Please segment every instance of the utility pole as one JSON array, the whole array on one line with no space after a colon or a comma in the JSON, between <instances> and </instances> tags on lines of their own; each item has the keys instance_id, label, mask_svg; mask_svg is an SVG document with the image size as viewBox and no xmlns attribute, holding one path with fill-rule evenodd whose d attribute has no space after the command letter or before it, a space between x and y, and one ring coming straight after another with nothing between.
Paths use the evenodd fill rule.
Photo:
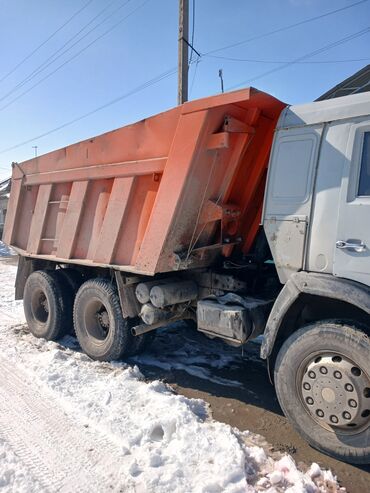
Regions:
<instances>
[{"instance_id":1,"label":"utility pole","mask_svg":"<svg viewBox=\"0 0 370 493\"><path fill-rule=\"evenodd\" d=\"M223 74L223 70L221 69L219 69L219 76L221 84L221 92L224 93L224 87Z\"/></svg>"},{"instance_id":2,"label":"utility pole","mask_svg":"<svg viewBox=\"0 0 370 493\"><path fill-rule=\"evenodd\" d=\"M182 104L188 100L188 59L189 15L189 0L179 0L179 29L178 52L178 104Z\"/></svg>"}]
</instances>

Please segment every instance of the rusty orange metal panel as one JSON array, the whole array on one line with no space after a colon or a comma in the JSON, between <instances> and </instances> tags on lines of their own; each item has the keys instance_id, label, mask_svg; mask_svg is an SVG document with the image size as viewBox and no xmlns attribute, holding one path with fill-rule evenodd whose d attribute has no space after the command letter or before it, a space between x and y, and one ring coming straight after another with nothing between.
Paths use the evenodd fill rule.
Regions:
<instances>
[{"instance_id":1,"label":"rusty orange metal panel","mask_svg":"<svg viewBox=\"0 0 370 493\"><path fill-rule=\"evenodd\" d=\"M270 95L250 88L189 102L155 116L13 166L12 187L4 236L7 242L22 254L62 262L80 263L84 265L108 266L125 271L151 275L172 270L208 266L220 255L227 256L234 252L247 253L253 244L259 225L267 166L275 124L285 104Z\"/></svg>"},{"instance_id":2,"label":"rusty orange metal panel","mask_svg":"<svg viewBox=\"0 0 370 493\"><path fill-rule=\"evenodd\" d=\"M140 177L136 178L130 198L130 202L127 208L127 213L125 216L123 226L120 231L114 256L113 263L120 265L133 265L135 270L140 270L136 261L139 252L142 247L143 238L153 217L153 209L160 185L160 177L153 175L152 176Z\"/></svg>"},{"instance_id":3,"label":"rusty orange metal panel","mask_svg":"<svg viewBox=\"0 0 370 493\"><path fill-rule=\"evenodd\" d=\"M192 166L202 138L206 133L207 114L203 112L181 115L179 120L175 138L170 151L164 176L161 181L161 185L156 198L152 213L152 218L146 231L136 263L140 270L147 270L154 273L157 269L157 264L166 243L171 242L171 233L177 226L176 237L188 224L188 214L193 208L193 203L190 208L184 208L184 189L190 185L196 185L191 172ZM174 225L179 209L183 209L181 221Z\"/></svg>"},{"instance_id":4,"label":"rusty orange metal panel","mask_svg":"<svg viewBox=\"0 0 370 493\"><path fill-rule=\"evenodd\" d=\"M29 236L28 238L27 249L31 254L37 254L39 251L42 235L44 228L45 220L48 210L48 204L52 189L53 184L48 184L46 185L41 185L39 188L33 214Z\"/></svg>"},{"instance_id":5,"label":"rusty orange metal panel","mask_svg":"<svg viewBox=\"0 0 370 493\"><path fill-rule=\"evenodd\" d=\"M17 180L13 180L11 186L11 193L9 199L8 206L8 210L5 219L5 224L3 237L3 241L8 244L12 244L14 235L15 228L17 228L19 224L16 224L17 214L19 210L21 201L22 182L21 178Z\"/></svg>"},{"instance_id":6,"label":"rusty orange metal panel","mask_svg":"<svg viewBox=\"0 0 370 493\"><path fill-rule=\"evenodd\" d=\"M77 233L78 228L84 209L84 202L88 186L88 181L77 182L79 181L73 183L63 224L59 237L57 253L57 258L63 258L70 259L71 257Z\"/></svg>"},{"instance_id":7,"label":"rusty orange metal panel","mask_svg":"<svg viewBox=\"0 0 370 493\"><path fill-rule=\"evenodd\" d=\"M128 211L128 207L135 180L134 176L129 178L116 178L113 185L103 223L100 232L96 249L93 256L94 261L108 264L112 262L113 256L119 236L122 223L125 215ZM106 240L110 237L110 241Z\"/></svg>"}]
</instances>

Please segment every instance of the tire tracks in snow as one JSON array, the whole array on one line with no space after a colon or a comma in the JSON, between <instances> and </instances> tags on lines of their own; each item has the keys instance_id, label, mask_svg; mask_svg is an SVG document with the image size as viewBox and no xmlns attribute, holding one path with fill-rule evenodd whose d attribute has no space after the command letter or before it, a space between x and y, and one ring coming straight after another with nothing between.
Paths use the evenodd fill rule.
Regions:
<instances>
[{"instance_id":1,"label":"tire tracks in snow","mask_svg":"<svg viewBox=\"0 0 370 493\"><path fill-rule=\"evenodd\" d=\"M119 491L119 486L125 483L119 473L125 454L106 437L98 434L96 430L91 431L81 423L66 414L51 394L41 392L24 371L0 356L0 437L7 441L33 477L41 484L45 491L69 493L82 493L94 491L105 492ZM112 466L116 462L116 467Z\"/></svg>"}]
</instances>

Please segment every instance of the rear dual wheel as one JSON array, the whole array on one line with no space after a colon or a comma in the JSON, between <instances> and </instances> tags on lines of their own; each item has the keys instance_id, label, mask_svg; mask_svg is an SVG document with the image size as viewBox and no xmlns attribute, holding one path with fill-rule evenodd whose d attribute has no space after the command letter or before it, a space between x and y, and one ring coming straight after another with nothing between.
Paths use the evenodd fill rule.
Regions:
<instances>
[{"instance_id":1,"label":"rear dual wheel","mask_svg":"<svg viewBox=\"0 0 370 493\"><path fill-rule=\"evenodd\" d=\"M369 360L370 348L369 338L358 328L341 323L326 321L304 327L291 335L285 342L278 355L275 367L275 380L277 395L284 413L292 424L311 445L321 451L344 461L357 464L370 464L370 364Z\"/></svg>"},{"instance_id":2,"label":"rear dual wheel","mask_svg":"<svg viewBox=\"0 0 370 493\"><path fill-rule=\"evenodd\" d=\"M136 354L145 350L153 339L153 335L151 333L140 336L133 336L131 330L136 320L123 318L120 303L119 296L115 287L108 279L98 279L87 280L80 288L76 296L74 306L74 324L76 335L83 351L93 359L106 361L119 359L124 356Z\"/></svg>"},{"instance_id":3,"label":"rear dual wheel","mask_svg":"<svg viewBox=\"0 0 370 493\"><path fill-rule=\"evenodd\" d=\"M73 325L72 318L73 299L70 288L65 276L61 274L60 270L53 271L34 271L28 278L25 284L24 295L23 299L25 316L31 333L37 337L49 340L56 340L62 337L71 331Z\"/></svg>"},{"instance_id":4,"label":"rear dual wheel","mask_svg":"<svg viewBox=\"0 0 370 493\"><path fill-rule=\"evenodd\" d=\"M115 360L120 358L128 349L131 345L132 336L127 322L122 316L119 297L117 292L112 283L104 279L93 279L84 283L79 290L76 296L74 306L74 326L78 340L84 352L94 359L99 360Z\"/></svg>"},{"instance_id":5,"label":"rear dual wheel","mask_svg":"<svg viewBox=\"0 0 370 493\"><path fill-rule=\"evenodd\" d=\"M154 336L150 333L134 337L131 332L131 328L140 320L124 319L122 315L118 293L114 285L108 280L99 278L90 280L82 284L83 279L78 271L69 268L52 271L35 271L27 279L24 292L24 307L26 319L31 333L37 337L49 340L57 340L67 334L73 333L73 328L84 352L94 359L101 360L112 360L142 352L149 346Z\"/></svg>"}]
</instances>

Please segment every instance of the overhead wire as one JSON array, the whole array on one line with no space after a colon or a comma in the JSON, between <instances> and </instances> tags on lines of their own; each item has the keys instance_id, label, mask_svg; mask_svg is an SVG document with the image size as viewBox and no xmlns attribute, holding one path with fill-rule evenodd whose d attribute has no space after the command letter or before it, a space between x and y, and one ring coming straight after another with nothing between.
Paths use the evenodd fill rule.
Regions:
<instances>
[{"instance_id":1,"label":"overhead wire","mask_svg":"<svg viewBox=\"0 0 370 493\"><path fill-rule=\"evenodd\" d=\"M51 134L86 118L108 107L150 87L155 84L173 75L177 72L177 65L140 85L126 93L125 93L90 111L84 114L54 128L48 131L26 140L18 144L9 147L5 149L0 150L0 154L13 150L27 144Z\"/></svg>"},{"instance_id":2,"label":"overhead wire","mask_svg":"<svg viewBox=\"0 0 370 493\"><path fill-rule=\"evenodd\" d=\"M360 0L349 5L339 8L333 10L326 13L315 16L298 22L257 35L231 44L226 45L222 47L208 51L203 55L208 55L216 53L231 48L238 46L276 34L315 21L338 13L352 8L365 3L370 0Z\"/></svg>"},{"instance_id":3,"label":"overhead wire","mask_svg":"<svg viewBox=\"0 0 370 493\"><path fill-rule=\"evenodd\" d=\"M192 62L194 50L193 49L194 44L195 26L195 0L193 0L192 3L192 27L191 46L191 50L190 57L188 65L190 67L191 62Z\"/></svg>"},{"instance_id":4,"label":"overhead wire","mask_svg":"<svg viewBox=\"0 0 370 493\"><path fill-rule=\"evenodd\" d=\"M370 0L361 0L354 3L311 18L276 29L260 35L245 39L236 43L230 44L207 52L203 54L209 56L214 53L258 39L289 29L338 13L369 1ZM62 46L62 47L35 70L23 81L19 84L11 91L1 98L0 101L4 99L39 73L39 69L49 60L87 27L98 17L105 11L106 11L114 1L109 4L75 35ZM76 15L90 4L92 0L90 0L80 9L44 42L40 47L44 44L54 35L76 16ZM192 42L191 44L193 47L195 26L195 0L193 0L193 16L192 21L193 25L192 32ZM67 52L64 52L51 62L51 63L61 56ZM193 49L191 51L190 62L192 61ZM103 20L99 25L94 27L94 29L102 24L106 20ZM86 35L78 41L79 43ZM73 46L65 51L69 51ZM43 67L41 71L45 69L47 67ZM37 51L38 47L33 51Z\"/></svg>"},{"instance_id":5,"label":"overhead wire","mask_svg":"<svg viewBox=\"0 0 370 493\"><path fill-rule=\"evenodd\" d=\"M148 81L126 93L113 99L106 103L84 114L48 131L15 145L2 150L0 150L0 154L8 152L58 131L100 111L145 89L152 86L165 79L177 73L177 65L160 74L156 77ZM201 60L198 60L191 63L196 63ZM1 167L0 167L0 169L6 169Z\"/></svg>"},{"instance_id":6,"label":"overhead wire","mask_svg":"<svg viewBox=\"0 0 370 493\"><path fill-rule=\"evenodd\" d=\"M196 60L191 63L195 63L195 66L192 80L189 95L193 94L192 93L193 89L194 86L197 73L198 66L201 61L202 61L200 56L198 56Z\"/></svg>"},{"instance_id":7,"label":"overhead wire","mask_svg":"<svg viewBox=\"0 0 370 493\"><path fill-rule=\"evenodd\" d=\"M212 55L203 55L204 57L211 58L219 59L228 61L241 62L255 63L266 64L284 64L292 62L294 60L264 60L260 59L240 58ZM370 60L370 56L366 58L345 59L333 60L324 60L316 61L318 60L304 61L300 61L295 63L304 64L315 64L348 63L366 61Z\"/></svg>"},{"instance_id":8,"label":"overhead wire","mask_svg":"<svg viewBox=\"0 0 370 493\"><path fill-rule=\"evenodd\" d=\"M51 134L81 120L138 92L147 88L176 73L177 68L174 67L127 93L114 99L103 105L98 107L93 110L48 131L44 133L5 149L1 150L0 154L5 153ZM275 68L246 81L240 83L231 87L231 89L239 86L256 79L264 77L276 71L281 70L296 63L301 63L306 58L316 55L334 47L363 35L370 31L370 27L336 41L319 49L287 62L282 62L282 66ZM239 45L289 29L340 12L364 3L370 0L361 0L350 5L306 20L265 33L253 38L249 38L241 42L204 53L204 55L209 55L216 52L221 51L230 47ZM90 44L71 58L73 59L90 46ZM138 8L141 8L148 0ZM198 56L196 63L200 61ZM53 74L51 72L47 77ZM60 66L55 70L59 70Z\"/></svg>"},{"instance_id":9,"label":"overhead wire","mask_svg":"<svg viewBox=\"0 0 370 493\"><path fill-rule=\"evenodd\" d=\"M117 97L110 101L82 115L48 131L44 133L34 137L15 145L2 150L0 150L0 154L8 152L58 131L100 111L145 89L152 86L173 75L177 73L177 65L160 74L156 77L131 90L129 92ZM197 62L193 61L192 63L197 63L198 59Z\"/></svg>"},{"instance_id":10,"label":"overhead wire","mask_svg":"<svg viewBox=\"0 0 370 493\"><path fill-rule=\"evenodd\" d=\"M259 63L270 63L269 61L259 60L240 59L240 60L229 57L218 56L213 54L224 50L238 46L276 34L309 23L325 18L368 2L370 0L360 0L349 5L339 8L330 11L295 23L260 34L240 41L235 43L229 44L222 47L199 54L203 57L216 58L234 61L247 61ZM277 63L283 65L278 70L293 63L330 63L323 61L297 61L294 59L290 61L271 61L271 63ZM350 61L361 61L368 60L368 58L352 60ZM260 76L256 76L259 78L263 76L263 74ZM347 62L344 59L343 62Z\"/></svg>"},{"instance_id":11,"label":"overhead wire","mask_svg":"<svg viewBox=\"0 0 370 493\"><path fill-rule=\"evenodd\" d=\"M174 67L155 78L148 81L142 85L123 95L110 101L107 103L85 114L55 128L49 131L22 142L13 146L7 148L0 151L0 154L10 151L51 134L83 119L136 93L176 73L178 67ZM364 29L333 42L323 47L301 56L281 66L277 67L255 77L242 82L229 88L232 89L268 75L279 70L286 68L304 59L318 54L370 32L370 28L366 28Z\"/></svg>"},{"instance_id":12,"label":"overhead wire","mask_svg":"<svg viewBox=\"0 0 370 493\"><path fill-rule=\"evenodd\" d=\"M265 77L278 71L282 70L291 66L299 62L308 58L312 57L329 50L335 47L357 38L366 34L370 32L370 26L355 33L348 35L344 37L321 48L320 48L296 58L278 67L273 68L256 76L243 81L228 88L229 90L236 88L254 81Z\"/></svg>"},{"instance_id":13,"label":"overhead wire","mask_svg":"<svg viewBox=\"0 0 370 493\"><path fill-rule=\"evenodd\" d=\"M239 42L206 52L201 56L211 56L212 54L225 49L247 43L251 41L293 28L337 13L364 3L370 0L361 0L347 6L333 10L329 12L280 28L262 34ZM10 95L16 90L31 80L57 59L62 56L85 37L93 30L100 26L107 19L105 19L86 34L70 47L45 66L45 62L28 76L28 77L0 99L1 101ZM6 108L21 97L26 94L44 80L48 78L65 65L71 61L95 42L95 40L69 59L35 84L5 105L0 108L1 111ZM193 0L192 36L191 51L189 66L192 60L195 25L195 0ZM101 12L78 32L72 39L79 34L103 12ZM103 35L98 37L96 41L102 37L108 33L103 33ZM103 9L104 12L114 1ZM65 43L61 49L71 41L70 40ZM61 50L59 49L56 53Z\"/></svg>"},{"instance_id":14,"label":"overhead wire","mask_svg":"<svg viewBox=\"0 0 370 493\"><path fill-rule=\"evenodd\" d=\"M57 29L50 35L40 44L27 55L9 71L2 77L0 79L0 83L2 82L11 75L22 65L34 55L38 51L46 44L58 33L66 26L76 17L91 4L93 0L89 0L70 17Z\"/></svg>"},{"instance_id":15,"label":"overhead wire","mask_svg":"<svg viewBox=\"0 0 370 493\"><path fill-rule=\"evenodd\" d=\"M123 22L132 15L147 4L151 0L144 0L138 7L122 18L112 26L90 42L86 45L80 50L57 67L53 70L40 79L34 84L14 98L2 106L0 107L0 111L5 109L25 95L44 81L53 75L63 67L70 62L75 59L81 54L98 41L111 32L116 28Z\"/></svg>"},{"instance_id":16,"label":"overhead wire","mask_svg":"<svg viewBox=\"0 0 370 493\"><path fill-rule=\"evenodd\" d=\"M196 7L195 0L193 0L192 3L192 31L191 42L190 46L191 52L189 61L188 68L194 63L193 59L194 51L195 28L195 15ZM191 84L190 88L189 95L191 95L193 90L197 73L198 66L200 61L201 61L201 55L197 53L196 52L195 66L194 70Z\"/></svg>"},{"instance_id":17,"label":"overhead wire","mask_svg":"<svg viewBox=\"0 0 370 493\"><path fill-rule=\"evenodd\" d=\"M0 99L2 101L32 80L45 70L56 61L67 53L95 30L99 28L103 24L112 17L120 10L128 4L132 0L128 0L114 10L100 22L94 26L86 33L74 42L73 44L63 51L63 49L71 43L77 37L90 25L112 6L118 0L113 0L107 5L76 33L70 38L58 49L53 53L21 81L5 94Z\"/></svg>"}]
</instances>

